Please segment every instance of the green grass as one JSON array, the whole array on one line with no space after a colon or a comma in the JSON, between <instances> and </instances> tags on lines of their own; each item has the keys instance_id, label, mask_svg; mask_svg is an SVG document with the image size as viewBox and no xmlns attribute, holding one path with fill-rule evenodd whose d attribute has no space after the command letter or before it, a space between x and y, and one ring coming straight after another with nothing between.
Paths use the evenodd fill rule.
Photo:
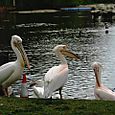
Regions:
<instances>
[{"instance_id":1,"label":"green grass","mask_svg":"<svg viewBox=\"0 0 115 115\"><path fill-rule=\"evenodd\" d=\"M0 97L0 115L115 115L115 102L113 101L105 101L87 100L75 100L71 99L65 100L60 100L36 99L30 99L14 98Z\"/></svg>"}]
</instances>

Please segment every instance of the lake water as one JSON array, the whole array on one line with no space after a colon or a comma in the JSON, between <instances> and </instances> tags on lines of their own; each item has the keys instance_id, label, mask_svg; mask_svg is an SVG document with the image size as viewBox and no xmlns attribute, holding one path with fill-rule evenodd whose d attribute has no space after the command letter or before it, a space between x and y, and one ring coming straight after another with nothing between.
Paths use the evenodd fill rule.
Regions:
<instances>
[{"instance_id":1,"label":"lake water","mask_svg":"<svg viewBox=\"0 0 115 115\"><path fill-rule=\"evenodd\" d=\"M81 61L74 61L67 58L69 67L69 71L68 80L64 87L63 86L62 94L68 98L89 99L94 99L94 93L95 79L91 64L95 61L101 62L103 67L102 74L102 82L108 87L112 89L115 87L115 73L114 69L115 61L115 52L114 54L115 46L115 27L114 20L112 23L108 22L109 26L109 33L107 34L105 33L104 22L97 21L99 22L94 23L89 12L57 12L53 13L46 13L24 14L4 14L0 15L0 53L8 54L8 61L12 61L16 59L15 55L11 48L10 43L11 35L18 34L23 40L23 45L25 49L29 59L31 67L31 70L25 69L24 72L34 80L43 79L44 76L48 69L55 65L58 65L60 61L56 57L52 50L56 45L61 44L67 44L70 48L70 49L81 57ZM20 88L20 80L13 84L14 94L18 95ZM32 82L28 79L28 85ZM29 91L32 92L32 89L29 88Z\"/></svg>"}]
</instances>

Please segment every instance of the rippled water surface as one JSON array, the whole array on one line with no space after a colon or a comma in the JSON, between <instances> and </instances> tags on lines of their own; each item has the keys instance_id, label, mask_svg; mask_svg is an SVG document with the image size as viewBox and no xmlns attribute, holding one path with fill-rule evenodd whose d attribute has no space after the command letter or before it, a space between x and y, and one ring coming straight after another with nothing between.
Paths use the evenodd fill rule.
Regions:
<instances>
[{"instance_id":1,"label":"rippled water surface","mask_svg":"<svg viewBox=\"0 0 115 115\"><path fill-rule=\"evenodd\" d=\"M68 81L63 88L63 95L69 98L90 99L94 99L94 94L93 89L94 91L95 80L93 71L91 66L94 61L101 62L103 67L102 72L102 81L105 85L111 89L115 87L115 78L114 74L115 74L114 68L115 62L115 52L114 54L115 46L115 27L114 23L109 23L108 21L109 27L109 33L107 34L105 33L104 24L103 22L97 22L95 23L92 21L90 13L78 12L56 12L58 13L28 14L9 14L5 16L1 17L0 28L0 33L2 37L0 40L0 52L9 52L9 61L15 60L16 57L10 46L10 35L17 34L22 37L24 47L28 55L30 61L31 69L30 71L25 68L25 71L29 77L30 75L33 80L42 79L49 68L60 63L60 62L56 57L52 50L56 45L61 44L67 44L70 48L70 49L81 57L80 61L71 60L67 58L69 69ZM14 92L18 94L20 87L20 81L18 81L13 86ZM28 81L28 85L29 85L31 81Z\"/></svg>"}]
</instances>

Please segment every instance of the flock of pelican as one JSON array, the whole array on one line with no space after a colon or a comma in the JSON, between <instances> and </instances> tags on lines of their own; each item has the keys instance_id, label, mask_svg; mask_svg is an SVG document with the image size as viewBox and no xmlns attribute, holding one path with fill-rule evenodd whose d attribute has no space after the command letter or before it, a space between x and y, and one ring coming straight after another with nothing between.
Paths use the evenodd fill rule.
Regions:
<instances>
[{"instance_id":1,"label":"flock of pelican","mask_svg":"<svg viewBox=\"0 0 115 115\"><path fill-rule=\"evenodd\" d=\"M62 99L62 92L61 92L63 87L67 81L68 77L68 66L67 61L65 57L67 56L72 59L76 60L80 60L80 57L72 52L73 51L70 51L66 45L56 45L53 50L60 61L60 63L58 66L54 66L48 70L49 71L45 74L44 79L43 81L35 81L30 84L30 87L32 87L34 92L37 97L42 98L52 98L53 93L58 90L59 92L60 99ZM9 96L10 94L11 85L21 78L23 71L26 65L30 70L30 66L28 58L26 52L25 52L22 44L22 40L19 36L15 35L13 35L11 39L11 46L17 58L16 61L6 63L1 66L0 67L0 95L2 95ZM94 62L92 65L95 75L96 81L95 79L96 84L95 82L94 94L96 99L105 100L115 100L115 92L112 91L105 86L101 83L101 64L97 62Z\"/></svg>"}]
</instances>

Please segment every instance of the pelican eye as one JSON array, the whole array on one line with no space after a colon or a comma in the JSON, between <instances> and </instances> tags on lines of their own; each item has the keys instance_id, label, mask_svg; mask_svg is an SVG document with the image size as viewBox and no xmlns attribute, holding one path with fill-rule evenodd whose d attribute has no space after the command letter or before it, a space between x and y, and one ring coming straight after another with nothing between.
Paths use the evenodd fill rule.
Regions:
<instances>
[{"instance_id":1,"label":"pelican eye","mask_svg":"<svg viewBox=\"0 0 115 115\"><path fill-rule=\"evenodd\" d=\"M66 46L63 46L63 49L66 49Z\"/></svg>"},{"instance_id":2,"label":"pelican eye","mask_svg":"<svg viewBox=\"0 0 115 115\"><path fill-rule=\"evenodd\" d=\"M99 71L99 68L97 67L94 68L96 69L94 70Z\"/></svg>"},{"instance_id":3,"label":"pelican eye","mask_svg":"<svg viewBox=\"0 0 115 115\"><path fill-rule=\"evenodd\" d=\"M22 44L21 43L20 41L14 41L13 44L15 44L13 45L17 47L18 44Z\"/></svg>"},{"instance_id":4,"label":"pelican eye","mask_svg":"<svg viewBox=\"0 0 115 115\"><path fill-rule=\"evenodd\" d=\"M67 49L67 46L63 46L63 49Z\"/></svg>"},{"instance_id":5,"label":"pelican eye","mask_svg":"<svg viewBox=\"0 0 115 115\"><path fill-rule=\"evenodd\" d=\"M16 43L21 44L21 41L19 40L16 41L18 42Z\"/></svg>"},{"instance_id":6,"label":"pelican eye","mask_svg":"<svg viewBox=\"0 0 115 115\"><path fill-rule=\"evenodd\" d=\"M15 41L13 42L14 46L17 46L17 42Z\"/></svg>"}]
</instances>

